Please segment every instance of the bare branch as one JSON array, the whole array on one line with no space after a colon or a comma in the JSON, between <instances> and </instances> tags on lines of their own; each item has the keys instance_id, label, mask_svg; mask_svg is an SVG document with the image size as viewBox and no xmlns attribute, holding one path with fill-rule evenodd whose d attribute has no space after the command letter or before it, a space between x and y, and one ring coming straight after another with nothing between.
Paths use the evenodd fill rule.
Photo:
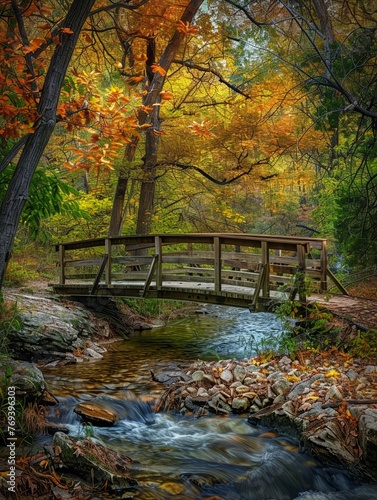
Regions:
<instances>
[{"instance_id":1,"label":"bare branch","mask_svg":"<svg viewBox=\"0 0 377 500\"><path fill-rule=\"evenodd\" d=\"M253 18L248 11L245 6L242 6L240 5L236 2L232 0L226 0L226 2L232 5L243 12L248 19L254 24L259 27L264 26L271 26L274 24L272 23L259 22Z\"/></svg>"},{"instance_id":2,"label":"bare branch","mask_svg":"<svg viewBox=\"0 0 377 500\"><path fill-rule=\"evenodd\" d=\"M148 2L150 0L140 0L140 2L134 5L129 5L129 0L125 0L127 1L113 3L110 5L98 8L98 9L91 11L90 15L93 15L101 12L108 11L119 8L124 8L130 10L136 10L140 7Z\"/></svg>"},{"instance_id":3,"label":"bare branch","mask_svg":"<svg viewBox=\"0 0 377 500\"><path fill-rule=\"evenodd\" d=\"M202 72L214 74L218 78L221 83L225 84L228 88L248 99L251 97L245 93L241 90L226 80L224 78L220 73L212 68L208 67L201 66L196 64L189 61L175 60L173 62L181 65L191 69L195 69Z\"/></svg>"},{"instance_id":4,"label":"bare branch","mask_svg":"<svg viewBox=\"0 0 377 500\"><path fill-rule=\"evenodd\" d=\"M268 164L268 159L263 159L265 160L261 160L250 166L245 170L239 174L229 179L219 180L212 176L206 172L201 168L194 165L185 164L180 162L161 162L157 164L157 167L166 166L171 166L180 168L182 170L193 170L199 173L207 179L214 183L218 185L227 185L232 183L236 181L245 176L249 175L256 166L264 164Z\"/></svg>"}]
</instances>

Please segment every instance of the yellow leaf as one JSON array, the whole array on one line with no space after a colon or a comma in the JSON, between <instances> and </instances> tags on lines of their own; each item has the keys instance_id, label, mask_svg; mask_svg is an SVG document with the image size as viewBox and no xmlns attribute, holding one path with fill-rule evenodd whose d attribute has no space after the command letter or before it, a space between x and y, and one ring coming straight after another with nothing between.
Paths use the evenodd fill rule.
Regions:
<instances>
[{"instance_id":1,"label":"yellow leaf","mask_svg":"<svg viewBox=\"0 0 377 500\"><path fill-rule=\"evenodd\" d=\"M326 378L334 377L336 378L340 376L340 374L337 370L333 369L329 370L325 375Z\"/></svg>"}]
</instances>

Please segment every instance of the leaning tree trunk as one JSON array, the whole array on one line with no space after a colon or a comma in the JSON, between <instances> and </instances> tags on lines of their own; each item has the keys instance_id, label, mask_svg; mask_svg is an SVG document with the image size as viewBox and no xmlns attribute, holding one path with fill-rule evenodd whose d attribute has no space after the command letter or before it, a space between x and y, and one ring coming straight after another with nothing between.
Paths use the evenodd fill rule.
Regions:
<instances>
[{"instance_id":1,"label":"leaning tree trunk","mask_svg":"<svg viewBox=\"0 0 377 500\"><path fill-rule=\"evenodd\" d=\"M40 117L35 127L34 133L29 135L20 157L14 174L0 208L0 290L3 283L6 268L10 259L15 236L23 208L28 197L30 184L35 171L56 125L56 113L61 89L68 66L83 25L89 14L95 0L73 0L71 7L60 27L70 28L74 33L66 34L60 31L61 43L54 51L46 77L37 111Z\"/></svg>"}]
</instances>

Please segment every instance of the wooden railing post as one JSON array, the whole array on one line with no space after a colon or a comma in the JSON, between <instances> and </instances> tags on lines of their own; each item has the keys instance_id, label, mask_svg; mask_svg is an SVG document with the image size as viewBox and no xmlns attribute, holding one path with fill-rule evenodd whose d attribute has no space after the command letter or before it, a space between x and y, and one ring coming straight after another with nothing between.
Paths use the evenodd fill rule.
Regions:
<instances>
[{"instance_id":1,"label":"wooden railing post","mask_svg":"<svg viewBox=\"0 0 377 500\"><path fill-rule=\"evenodd\" d=\"M65 282L65 249L64 245L60 244L59 247L59 284L64 286Z\"/></svg>"},{"instance_id":2,"label":"wooden railing post","mask_svg":"<svg viewBox=\"0 0 377 500\"><path fill-rule=\"evenodd\" d=\"M269 246L267 241L262 241L261 243L262 255L262 268L265 267L263 284L262 286L263 290L263 296L265 297L269 297L270 295L270 267L269 250Z\"/></svg>"},{"instance_id":3,"label":"wooden railing post","mask_svg":"<svg viewBox=\"0 0 377 500\"><path fill-rule=\"evenodd\" d=\"M218 292L222 291L221 290L221 266L222 268L221 261L221 245L220 238L218 237L214 237L214 290Z\"/></svg>"},{"instance_id":4,"label":"wooden railing post","mask_svg":"<svg viewBox=\"0 0 377 500\"><path fill-rule=\"evenodd\" d=\"M327 290L327 268L328 264L327 259L327 249L326 244L328 243L324 240L322 243L321 250L320 258L321 264L321 279L320 288L323 292Z\"/></svg>"},{"instance_id":5,"label":"wooden railing post","mask_svg":"<svg viewBox=\"0 0 377 500\"><path fill-rule=\"evenodd\" d=\"M106 286L110 286L111 284L111 276L112 258L111 251L112 253L112 248L111 239L106 237L105 242L105 254L108 256L105 268L105 282Z\"/></svg>"},{"instance_id":6,"label":"wooden railing post","mask_svg":"<svg viewBox=\"0 0 377 500\"><path fill-rule=\"evenodd\" d=\"M159 291L162 287L162 240L160 236L156 236L155 239L155 254L157 259L156 268L156 287Z\"/></svg>"},{"instance_id":7,"label":"wooden railing post","mask_svg":"<svg viewBox=\"0 0 377 500\"><path fill-rule=\"evenodd\" d=\"M305 280L306 265L305 254L305 249L303 245L297 245L298 270L298 274L296 280L299 295L299 299L302 303L306 301L306 289Z\"/></svg>"}]
</instances>

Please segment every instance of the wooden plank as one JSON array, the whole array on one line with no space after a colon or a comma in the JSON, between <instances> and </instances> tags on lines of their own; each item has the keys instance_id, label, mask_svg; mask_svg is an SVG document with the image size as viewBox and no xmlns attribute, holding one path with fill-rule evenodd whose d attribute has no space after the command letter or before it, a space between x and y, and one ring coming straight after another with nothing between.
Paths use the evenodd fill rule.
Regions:
<instances>
[{"instance_id":1,"label":"wooden plank","mask_svg":"<svg viewBox=\"0 0 377 500\"><path fill-rule=\"evenodd\" d=\"M156 261L156 283L157 289L160 289L162 285L162 238L156 235L155 240L155 249L156 255L155 253Z\"/></svg>"},{"instance_id":2,"label":"wooden plank","mask_svg":"<svg viewBox=\"0 0 377 500\"><path fill-rule=\"evenodd\" d=\"M349 294L345 287L344 287L336 277L331 271L330 269L327 269L327 274L334 283L343 294L348 296Z\"/></svg>"},{"instance_id":3,"label":"wooden plank","mask_svg":"<svg viewBox=\"0 0 377 500\"><path fill-rule=\"evenodd\" d=\"M128 267L144 265L149 265L151 264L153 260L153 256L146 256L148 257L143 256L139 257L133 256L114 256L112 260L115 264L116 263L124 265Z\"/></svg>"},{"instance_id":4,"label":"wooden plank","mask_svg":"<svg viewBox=\"0 0 377 500\"><path fill-rule=\"evenodd\" d=\"M299 299L302 303L306 301L305 278L306 263L305 260L305 248L301 245L297 245L298 265L298 272L296 280L297 282L299 295Z\"/></svg>"},{"instance_id":5,"label":"wooden plank","mask_svg":"<svg viewBox=\"0 0 377 500\"><path fill-rule=\"evenodd\" d=\"M269 247L270 243L263 240L262 245L262 265L263 273L260 274L263 276L262 288L263 290L263 296L268 297L269 295L269 261L270 257L269 252Z\"/></svg>"},{"instance_id":6,"label":"wooden plank","mask_svg":"<svg viewBox=\"0 0 377 500\"><path fill-rule=\"evenodd\" d=\"M111 286L111 279L112 259L112 254L111 256L112 248L112 243L110 239L106 237L105 244L105 253L108 257L106 262L105 271L105 282L107 286Z\"/></svg>"},{"instance_id":7,"label":"wooden plank","mask_svg":"<svg viewBox=\"0 0 377 500\"><path fill-rule=\"evenodd\" d=\"M91 296L95 294L98 288L102 274L104 273L105 267L107 263L108 259L108 254L105 254L102 261L97 274L93 283L93 285L90 291L90 294Z\"/></svg>"},{"instance_id":8,"label":"wooden plank","mask_svg":"<svg viewBox=\"0 0 377 500\"><path fill-rule=\"evenodd\" d=\"M58 246L59 254L59 284L61 284L61 285L65 284L65 250L64 245L60 245Z\"/></svg>"},{"instance_id":9,"label":"wooden plank","mask_svg":"<svg viewBox=\"0 0 377 500\"><path fill-rule=\"evenodd\" d=\"M321 290L326 292L327 288L327 279L328 271L329 271L327 267L327 253L326 242L324 242L321 251L321 257L320 255L321 261Z\"/></svg>"},{"instance_id":10,"label":"wooden plank","mask_svg":"<svg viewBox=\"0 0 377 500\"><path fill-rule=\"evenodd\" d=\"M158 257L157 253L153 258L146 280L141 293L141 296L144 297L146 296L148 291L154 275L158 266L159 255ZM161 288L161 284L160 282L160 286Z\"/></svg>"},{"instance_id":11,"label":"wooden plank","mask_svg":"<svg viewBox=\"0 0 377 500\"><path fill-rule=\"evenodd\" d=\"M70 260L66 260L65 263L65 267L73 267L94 266L99 266L101 263L103 258L97 258L95 259L90 259Z\"/></svg>"},{"instance_id":12,"label":"wooden plank","mask_svg":"<svg viewBox=\"0 0 377 500\"><path fill-rule=\"evenodd\" d=\"M216 292L220 292L221 290L221 269L222 265L221 258L221 242L219 237L215 236L213 241L214 245L214 288Z\"/></svg>"},{"instance_id":13,"label":"wooden plank","mask_svg":"<svg viewBox=\"0 0 377 500\"><path fill-rule=\"evenodd\" d=\"M254 293L252 301L252 310L257 311L260 292L263 287L266 280L266 273L268 264L267 263L262 265L259 275L258 280L256 284Z\"/></svg>"}]
</instances>

